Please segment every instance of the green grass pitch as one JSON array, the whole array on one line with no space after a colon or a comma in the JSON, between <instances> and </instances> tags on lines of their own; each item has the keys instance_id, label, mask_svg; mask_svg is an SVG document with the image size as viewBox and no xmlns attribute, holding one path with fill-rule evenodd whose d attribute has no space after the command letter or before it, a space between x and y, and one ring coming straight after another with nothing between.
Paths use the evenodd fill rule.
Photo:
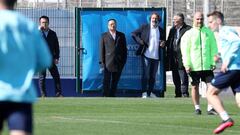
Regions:
<instances>
[{"instance_id":1,"label":"green grass pitch","mask_svg":"<svg viewBox=\"0 0 240 135\"><path fill-rule=\"evenodd\" d=\"M218 116L208 116L206 113L206 99L201 99L202 116L198 116L194 114L194 109L192 103L191 98L174 98L172 90L167 93L165 98L144 99L140 98L50 98L40 99L34 106L34 134L37 135L213 135L212 131L218 125L221 120ZM222 133L224 135L240 135L240 112L235 103L234 99L227 96L224 100L224 105L232 117L235 121L235 125ZM6 125L3 135L7 134Z\"/></svg>"}]
</instances>

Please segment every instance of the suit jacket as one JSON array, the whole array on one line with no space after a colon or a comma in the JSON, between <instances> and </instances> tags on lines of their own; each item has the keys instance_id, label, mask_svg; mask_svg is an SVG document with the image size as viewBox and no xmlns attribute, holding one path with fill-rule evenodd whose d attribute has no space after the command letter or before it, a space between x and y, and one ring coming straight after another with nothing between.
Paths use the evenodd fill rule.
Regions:
<instances>
[{"instance_id":1,"label":"suit jacket","mask_svg":"<svg viewBox=\"0 0 240 135\"><path fill-rule=\"evenodd\" d=\"M118 72L122 70L126 62L127 58L127 51L125 34L122 33L118 31L116 31L116 36L115 41L113 38L110 33L111 32L106 32L102 34L100 42L100 64L102 68L106 68L111 72Z\"/></svg>"},{"instance_id":2,"label":"suit jacket","mask_svg":"<svg viewBox=\"0 0 240 135\"><path fill-rule=\"evenodd\" d=\"M143 48L143 52L142 50L141 55L143 55L145 53L146 49L149 45L149 41L150 29L151 28L150 24L146 24L144 25L143 25L139 28L136 30L132 32L132 36L134 40L135 40L138 45L139 43L139 48ZM158 27L160 35L159 40L161 40L165 41L166 39L166 35L164 31L161 27ZM160 46L159 49L159 57L161 56L160 53Z\"/></svg>"},{"instance_id":3,"label":"suit jacket","mask_svg":"<svg viewBox=\"0 0 240 135\"><path fill-rule=\"evenodd\" d=\"M169 35L167 40L166 43L166 51L167 49L166 58L166 70L173 70L174 68L177 69L184 69L183 63L182 60L182 56L180 47L181 39L181 38L187 30L191 29L191 26L187 25L184 22L184 25L180 29L179 33L179 37L177 43L173 43L175 42L174 36L175 38L175 33L177 32L175 28L174 27L170 29Z\"/></svg>"},{"instance_id":4,"label":"suit jacket","mask_svg":"<svg viewBox=\"0 0 240 135\"><path fill-rule=\"evenodd\" d=\"M53 59L59 59L60 55L59 57L60 53L59 48L59 44L58 39L56 34L53 30L49 29L48 34L49 35L45 36L43 35L44 38L47 43L51 54Z\"/></svg>"}]
</instances>

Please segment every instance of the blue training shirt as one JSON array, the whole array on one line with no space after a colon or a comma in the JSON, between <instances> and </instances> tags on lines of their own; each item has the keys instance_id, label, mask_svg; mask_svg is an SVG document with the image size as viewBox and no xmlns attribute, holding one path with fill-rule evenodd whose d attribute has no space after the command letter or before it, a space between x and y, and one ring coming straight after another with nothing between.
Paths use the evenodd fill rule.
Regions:
<instances>
[{"instance_id":1,"label":"blue training shirt","mask_svg":"<svg viewBox=\"0 0 240 135\"><path fill-rule=\"evenodd\" d=\"M51 62L51 56L46 44L35 24L24 16L20 14L15 11L5 10L0 10L0 18L2 18L0 24L0 101L6 101L26 103L31 103L37 100L37 96L35 88L32 83L32 78L34 75L34 73L39 71L50 66Z\"/></svg>"},{"instance_id":2,"label":"blue training shirt","mask_svg":"<svg viewBox=\"0 0 240 135\"><path fill-rule=\"evenodd\" d=\"M225 26L224 26L220 29L219 34L219 36L221 44L221 55L223 62L228 63L228 70L240 70L240 37L237 32L233 27Z\"/></svg>"}]
</instances>

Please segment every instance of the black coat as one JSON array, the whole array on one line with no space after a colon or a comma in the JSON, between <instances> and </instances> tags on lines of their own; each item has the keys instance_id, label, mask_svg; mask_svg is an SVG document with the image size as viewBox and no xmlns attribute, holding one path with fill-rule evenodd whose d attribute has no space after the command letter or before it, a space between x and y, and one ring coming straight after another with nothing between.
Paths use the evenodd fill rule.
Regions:
<instances>
[{"instance_id":1,"label":"black coat","mask_svg":"<svg viewBox=\"0 0 240 135\"><path fill-rule=\"evenodd\" d=\"M167 40L166 43L166 70L169 71L173 70L174 69L184 69L183 63L182 60L182 56L180 47L181 39L181 38L187 30L191 29L191 26L187 25L184 22L184 24L180 30L179 33L179 38L177 42L176 46L174 46L174 38L176 31L176 29L174 27L170 29L169 35Z\"/></svg>"},{"instance_id":2,"label":"black coat","mask_svg":"<svg viewBox=\"0 0 240 135\"><path fill-rule=\"evenodd\" d=\"M59 44L58 39L56 34L53 30L49 29L47 37L44 37L46 42L47 42L50 52L52 55L53 59L59 59L60 55L59 57L60 53L59 48Z\"/></svg>"},{"instance_id":3,"label":"black coat","mask_svg":"<svg viewBox=\"0 0 240 135\"><path fill-rule=\"evenodd\" d=\"M138 29L132 32L132 36L133 38L136 42L136 43L140 45L140 47L143 47L143 45L145 49L141 52L141 55L143 55L146 50L146 49L149 45L149 41L150 29L150 24L147 24L143 25ZM160 27L158 27L160 35L159 40L165 41L166 39L166 35L164 30ZM160 53L160 46L159 49L159 57L161 56Z\"/></svg>"},{"instance_id":4,"label":"black coat","mask_svg":"<svg viewBox=\"0 0 240 135\"><path fill-rule=\"evenodd\" d=\"M102 34L100 42L100 63L102 68L106 68L111 72L118 72L122 70L126 62L127 58L127 51L125 34L121 33L123 32L116 31L116 39L114 40L109 31Z\"/></svg>"}]
</instances>

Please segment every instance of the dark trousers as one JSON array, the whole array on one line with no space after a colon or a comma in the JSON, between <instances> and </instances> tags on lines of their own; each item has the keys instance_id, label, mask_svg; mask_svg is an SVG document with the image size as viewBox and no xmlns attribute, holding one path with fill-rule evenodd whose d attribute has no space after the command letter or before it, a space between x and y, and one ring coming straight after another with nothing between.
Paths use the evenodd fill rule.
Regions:
<instances>
[{"instance_id":1,"label":"dark trousers","mask_svg":"<svg viewBox=\"0 0 240 135\"><path fill-rule=\"evenodd\" d=\"M57 66L55 66L57 65L53 63L51 67L48 69L50 73L54 80L55 86L55 92L56 96L58 96L62 94L61 86L60 77ZM47 95L46 90L45 82L46 78L46 70L45 70L41 72L40 71L39 78L39 88L42 95L42 96L44 95L45 96Z\"/></svg>"},{"instance_id":2,"label":"dark trousers","mask_svg":"<svg viewBox=\"0 0 240 135\"><path fill-rule=\"evenodd\" d=\"M142 78L142 92L147 92L147 96L150 96L151 92L153 92L154 87L155 83L156 74L158 69L159 61L160 60L151 59L144 56L142 56L142 63L143 67Z\"/></svg>"},{"instance_id":3,"label":"dark trousers","mask_svg":"<svg viewBox=\"0 0 240 135\"><path fill-rule=\"evenodd\" d=\"M118 83L121 75L121 71L116 72L112 72L108 71L105 67L104 71L103 86L103 96L106 97L115 97L115 95L117 88Z\"/></svg>"},{"instance_id":4,"label":"dark trousers","mask_svg":"<svg viewBox=\"0 0 240 135\"><path fill-rule=\"evenodd\" d=\"M175 86L175 96L178 97L182 97L182 95L187 96L189 96L188 87L189 80L188 79L188 75L184 69L182 70L174 69L173 71L172 69L172 74L173 82Z\"/></svg>"}]
</instances>

